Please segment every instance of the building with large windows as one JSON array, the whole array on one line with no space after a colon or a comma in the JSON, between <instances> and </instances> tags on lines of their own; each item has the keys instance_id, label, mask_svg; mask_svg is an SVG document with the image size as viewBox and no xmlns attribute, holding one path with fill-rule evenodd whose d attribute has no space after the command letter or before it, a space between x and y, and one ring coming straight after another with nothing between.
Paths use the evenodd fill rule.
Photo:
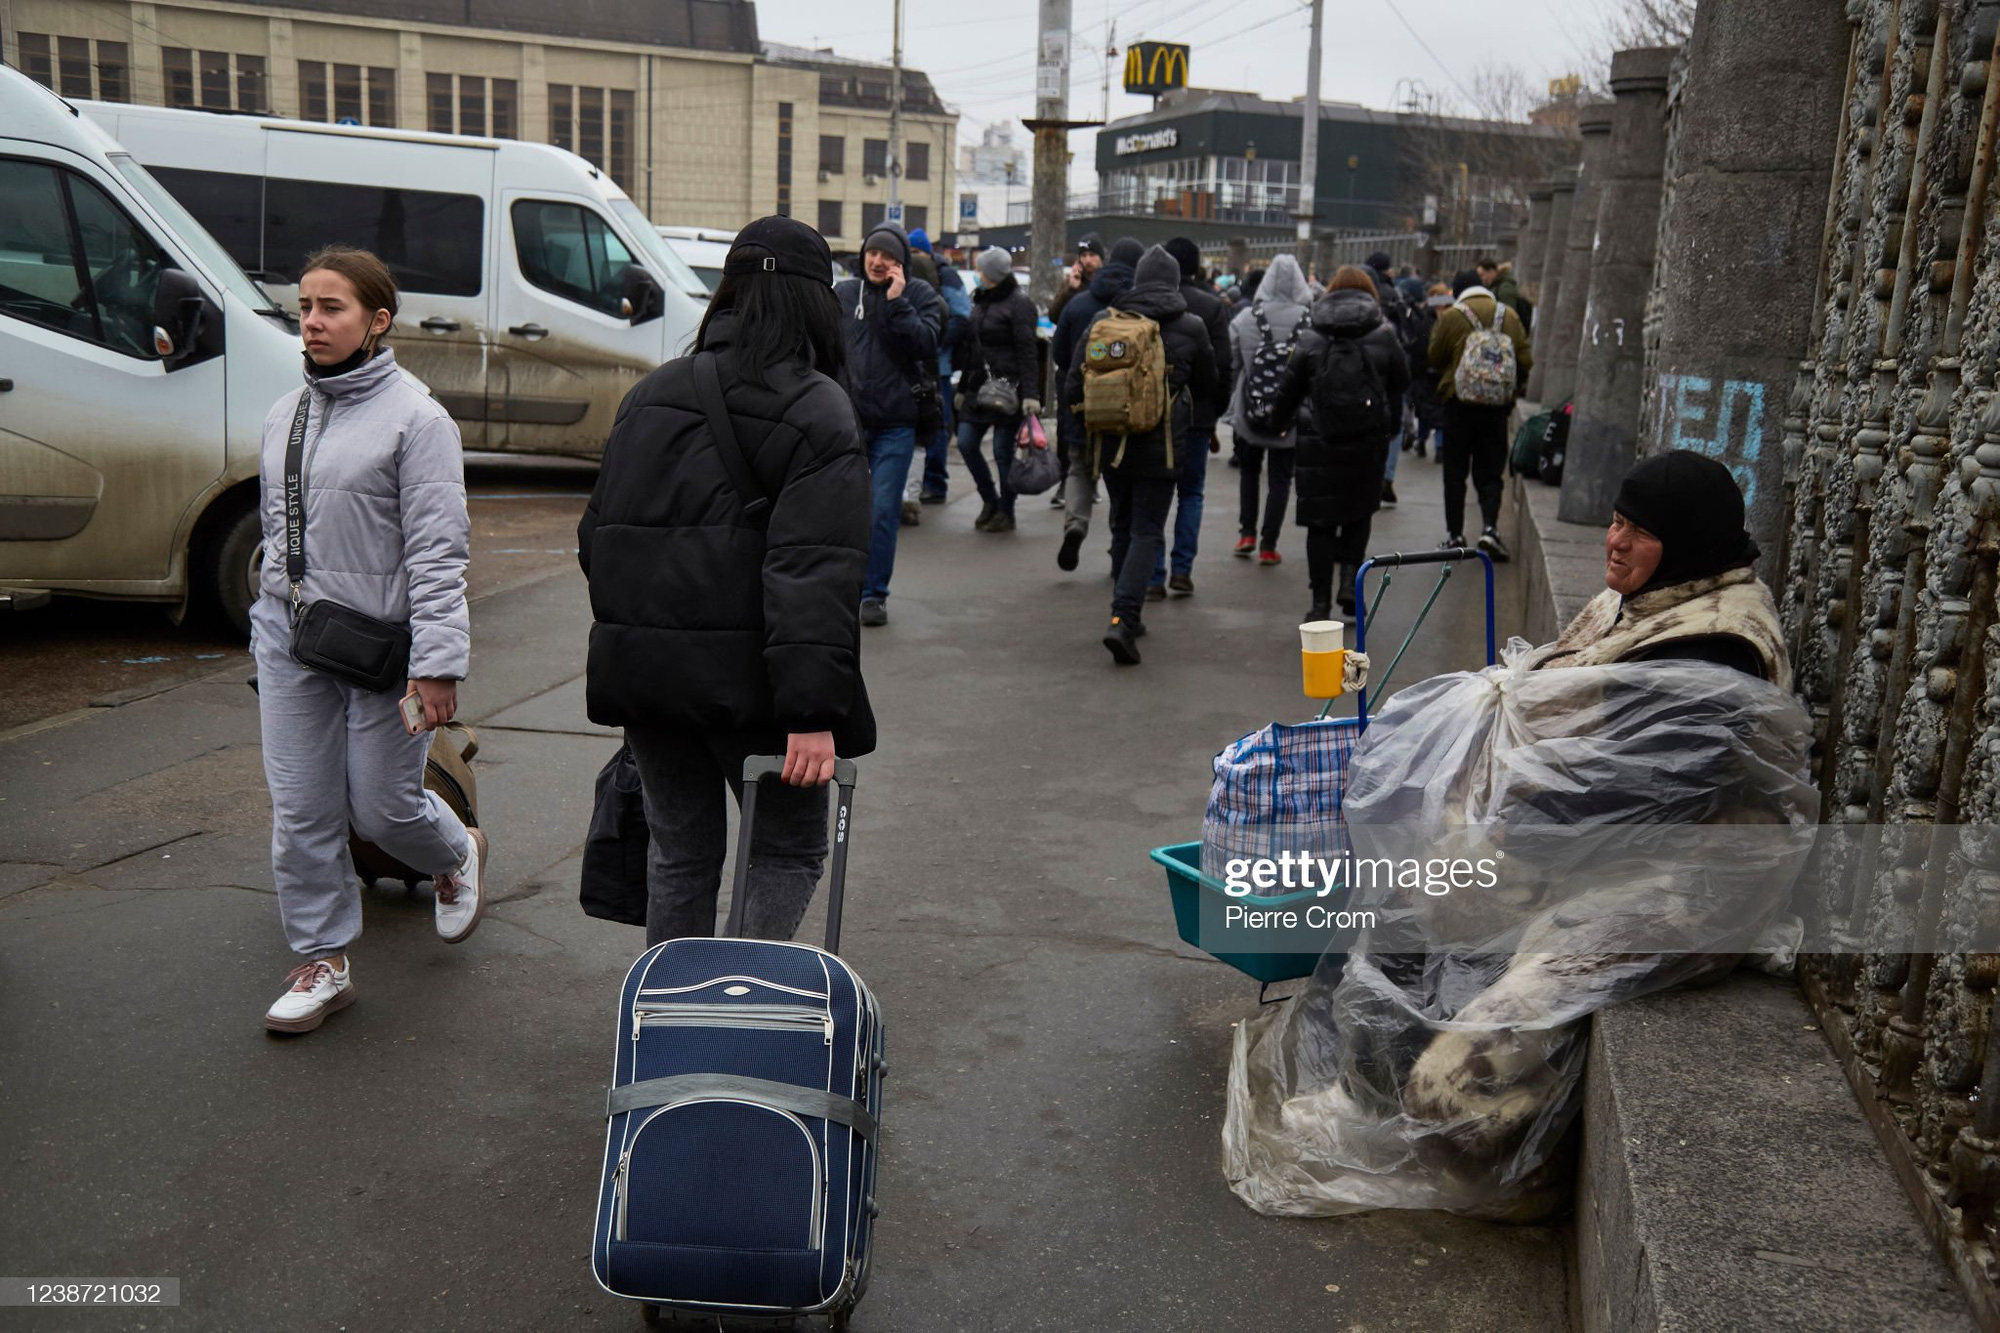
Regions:
<instances>
[{"instance_id":1,"label":"building with large windows","mask_svg":"<svg viewBox=\"0 0 2000 1333\"><path fill-rule=\"evenodd\" d=\"M1275 102L1249 92L1187 88L1164 92L1154 109L1104 126L1096 139L1097 190L1070 198L1068 210L1070 244L1087 230L1151 241L1182 233L1212 248L1233 237L1267 245L1287 243L1295 233L1300 193L1304 116L1303 101ZM1331 102L1321 105L1312 227L1323 234L1428 232L1452 244L1496 237L1518 223L1529 187L1576 154L1574 134L1559 125L1473 120ZM1006 228L993 232L998 244L1026 244L1024 207Z\"/></svg>"},{"instance_id":2,"label":"building with large windows","mask_svg":"<svg viewBox=\"0 0 2000 1333\"><path fill-rule=\"evenodd\" d=\"M655 222L731 228L776 211L817 224L836 248L854 248L887 209L889 68L818 52L761 43L751 0L600 0L575 6L532 0L187 0L0 0L0 58L66 96L549 142L580 154L620 184ZM955 122L922 72L905 70L901 194L907 225L949 226L955 215Z\"/></svg>"}]
</instances>

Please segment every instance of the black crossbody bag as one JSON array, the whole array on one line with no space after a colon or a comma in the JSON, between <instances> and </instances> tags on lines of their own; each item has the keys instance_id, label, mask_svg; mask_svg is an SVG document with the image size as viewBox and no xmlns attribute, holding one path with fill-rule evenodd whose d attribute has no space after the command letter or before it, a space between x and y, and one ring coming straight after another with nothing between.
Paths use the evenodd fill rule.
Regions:
<instances>
[{"instance_id":1,"label":"black crossbody bag","mask_svg":"<svg viewBox=\"0 0 2000 1333\"><path fill-rule=\"evenodd\" d=\"M303 454L311 391L303 390L290 430L285 459L284 499L287 535L286 568L290 590L291 656L302 665L373 692L385 692L406 685L412 639L408 627L387 622L329 600L304 601L306 500L303 473Z\"/></svg>"}]
</instances>

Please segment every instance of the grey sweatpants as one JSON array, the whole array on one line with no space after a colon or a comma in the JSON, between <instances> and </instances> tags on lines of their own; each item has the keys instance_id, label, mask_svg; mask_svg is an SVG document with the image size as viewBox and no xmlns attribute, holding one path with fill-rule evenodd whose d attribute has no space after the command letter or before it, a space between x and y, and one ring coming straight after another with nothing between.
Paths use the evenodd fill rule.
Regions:
<instances>
[{"instance_id":1,"label":"grey sweatpants","mask_svg":"<svg viewBox=\"0 0 2000 1333\"><path fill-rule=\"evenodd\" d=\"M309 959L337 956L362 932L360 888L347 848L349 826L390 855L429 876L455 869L465 858L469 839L464 825L443 801L423 788L423 776L431 733L406 734L399 712L399 691L371 693L309 669L290 658L287 609L278 599L264 595L253 605L253 648L257 666L264 764L273 808L272 865L283 925L291 949Z\"/></svg>"}]
</instances>

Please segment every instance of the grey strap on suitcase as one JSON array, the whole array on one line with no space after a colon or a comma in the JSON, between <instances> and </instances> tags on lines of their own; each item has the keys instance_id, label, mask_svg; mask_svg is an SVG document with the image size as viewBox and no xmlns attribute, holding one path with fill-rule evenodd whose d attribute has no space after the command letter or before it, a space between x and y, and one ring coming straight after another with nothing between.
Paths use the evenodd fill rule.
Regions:
<instances>
[{"instance_id":1,"label":"grey strap on suitcase","mask_svg":"<svg viewBox=\"0 0 2000 1333\"><path fill-rule=\"evenodd\" d=\"M794 942L740 939L761 780L783 773L783 758L759 756L746 761L731 908L725 936L668 940L639 956L622 985L613 1075L605 1105L607 1135L591 1266L600 1286L617 1296L707 1316L824 1316L840 1330L869 1284L885 1049L881 1011L865 982L832 951L840 938L856 767L848 760L835 761L836 806L827 894L827 949Z\"/></svg>"}]
</instances>

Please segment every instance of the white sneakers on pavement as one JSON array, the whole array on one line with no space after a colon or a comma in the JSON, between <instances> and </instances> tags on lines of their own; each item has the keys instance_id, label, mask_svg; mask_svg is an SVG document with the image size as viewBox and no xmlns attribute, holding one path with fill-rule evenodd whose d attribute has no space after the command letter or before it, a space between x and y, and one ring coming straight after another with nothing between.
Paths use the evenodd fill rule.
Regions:
<instances>
[{"instance_id":1,"label":"white sneakers on pavement","mask_svg":"<svg viewBox=\"0 0 2000 1333\"><path fill-rule=\"evenodd\" d=\"M487 858L487 839L481 830L472 827L468 832L468 851L465 861L456 870L436 877L433 882L435 901L435 922L438 935L448 943L462 942L474 931L483 915L486 899L483 889L484 866Z\"/></svg>"},{"instance_id":2,"label":"white sneakers on pavement","mask_svg":"<svg viewBox=\"0 0 2000 1333\"><path fill-rule=\"evenodd\" d=\"M305 963L288 974L289 987L267 1011L265 1025L268 1030L287 1033L302 1033L317 1029L328 1015L348 1006L356 998L349 965L336 971L330 960L313 960Z\"/></svg>"}]
</instances>

